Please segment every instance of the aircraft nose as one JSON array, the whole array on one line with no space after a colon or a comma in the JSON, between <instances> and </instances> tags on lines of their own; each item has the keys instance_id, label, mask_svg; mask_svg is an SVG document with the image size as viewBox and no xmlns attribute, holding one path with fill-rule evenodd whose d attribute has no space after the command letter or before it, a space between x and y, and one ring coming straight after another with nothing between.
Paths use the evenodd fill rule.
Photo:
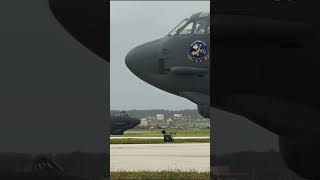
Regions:
<instances>
[{"instance_id":1,"label":"aircraft nose","mask_svg":"<svg viewBox=\"0 0 320 180\"><path fill-rule=\"evenodd\" d=\"M135 122L136 125L140 124L142 122L138 119L136 119Z\"/></svg>"},{"instance_id":2,"label":"aircraft nose","mask_svg":"<svg viewBox=\"0 0 320 180\"><path fill-rule=\"evenodd\" d=\"M139 125L141 121L139 119L135 118L133 118L132 121L131 125L132 123L132 127L134 127L138 125L138 123Z\"/></svg>"},{"instance_id":3,"label":"aircraft nose","mask_svg":"<svg viewBox=\"0 0 320 180\"><path fill-rule=\"evenodd\" d=\"M125 59L126 66L130 69L130 71L140 78L145 76L144 75L147 73L153 73L157 71L156 62L156 58L159 42L158 44L158 40L157 40L142 45L135 48L130 51L127 55Z\"/></svg>"},{"instance_id":4,"label":"aircraft nose","mask_svg":"<svg viewBox=\"0 0 320 180\"><path fill-rule=\"evenodd\" d=\"M131 50L126 56L125 61L126 65L129 69L129 70L135 74L138 72L139 64L139 58L136 47L135 49Z\"/></svg>"}]
</instances>

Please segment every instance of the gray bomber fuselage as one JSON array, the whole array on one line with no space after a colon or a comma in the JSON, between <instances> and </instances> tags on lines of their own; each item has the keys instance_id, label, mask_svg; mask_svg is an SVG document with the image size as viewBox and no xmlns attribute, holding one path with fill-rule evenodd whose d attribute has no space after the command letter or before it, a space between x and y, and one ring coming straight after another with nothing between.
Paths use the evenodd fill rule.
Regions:
<instances>
[{"instance_id":1,"label":"gray bomber fuselage","mask_svg":"<svg viewBox=\"0 0 320 180\"><path fill-rule=\"evenodd\" d=\"M210 15L206 13L197 13L179 24L176 28L163 38L146 43L135 48L128 53L126 57L126 65L134 74L144 81L160 89L179 96L184 97L197 104L200 113L205 117L209 117L209 103L210 86L209 82L210 74L210 21ZM190 47L195 41L199 41L199 45L203 45L207 47L206 58L190 58Z\"/></svg>"}]
</instances>

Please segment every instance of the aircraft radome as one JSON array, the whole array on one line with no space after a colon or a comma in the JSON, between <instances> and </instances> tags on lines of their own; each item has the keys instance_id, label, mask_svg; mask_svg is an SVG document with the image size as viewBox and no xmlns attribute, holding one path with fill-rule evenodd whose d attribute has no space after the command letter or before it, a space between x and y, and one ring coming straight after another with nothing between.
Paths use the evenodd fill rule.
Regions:
<instances>
[{"instance_id":1,"label":"aircraft radome","mask_svg":"<svg viewBox=\"0 0 320 180\"><path fill-rule=\"evenodd\" d=\"M130 118L126 112L122 111L120 114L120 116L110 116L111 122L111 129L110 131L112 135L123 135L126 130L133 128L139 124L140 122L140 120L136 118L131 117Z\"/></svg>"}]
</instances>

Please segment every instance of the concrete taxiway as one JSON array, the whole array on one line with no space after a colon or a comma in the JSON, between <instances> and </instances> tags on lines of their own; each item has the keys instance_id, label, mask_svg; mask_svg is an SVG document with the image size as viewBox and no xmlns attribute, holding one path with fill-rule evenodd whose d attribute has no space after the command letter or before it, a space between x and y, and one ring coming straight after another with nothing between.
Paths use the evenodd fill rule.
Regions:
<instances>
[{"instance_id":1,"label":"concrete taxiway","mask_svg":"<svg viewBox=\"0 0 320 180\"><path fill-rule=\"evenodd\" d=\"M139 171L146 170L150 171L167 170L177 170L188 171L192 170L197 171L210 171L210 143L184 143L180 144L110 144L110 159L111 171Z\"/></svg>"},{"instance_id":2,"label":"concrete taxiway","mask_svg":"<svg viewBox=\"0 0 320 180\"><path fill-rule=\"evenodd\" d=\"M112 139L163 139L163 135L162 137L126 137L120 136L122 137L109 137ZM175 137L175 139L208 139L211 137Z\"/></svg>"}]
</instances>

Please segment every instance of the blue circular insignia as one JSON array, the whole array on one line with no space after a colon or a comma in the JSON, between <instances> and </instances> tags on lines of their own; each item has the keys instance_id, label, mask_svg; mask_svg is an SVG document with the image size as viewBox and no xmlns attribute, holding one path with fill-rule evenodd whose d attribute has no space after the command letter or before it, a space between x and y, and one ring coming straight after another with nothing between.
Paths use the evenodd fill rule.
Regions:
<instances>
[{"instance_id":1,"label":"blue circular insignia","mask_svg":"<svg viewBox=\"0 0 320 180\"><path fill-rule=\"evenodd\" d=\"M190 46L190 49L188 54L188 58L190 61L199 62L208 61L209 59L207 45L203 42L199 40L196 40L198 41L194 41Z\"/></svg>"}]
</instances>

